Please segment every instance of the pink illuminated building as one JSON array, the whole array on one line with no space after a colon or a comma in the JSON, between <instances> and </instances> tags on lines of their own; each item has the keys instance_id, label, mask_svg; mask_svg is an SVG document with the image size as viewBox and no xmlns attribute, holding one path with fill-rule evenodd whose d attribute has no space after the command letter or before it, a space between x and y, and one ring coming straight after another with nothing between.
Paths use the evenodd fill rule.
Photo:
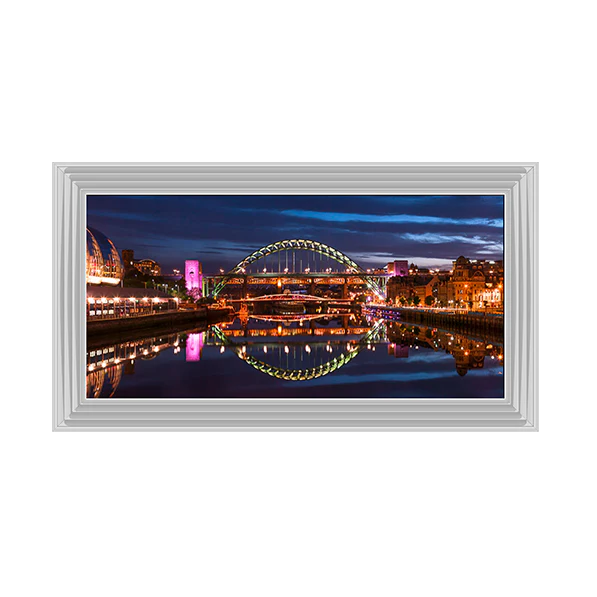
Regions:
<instances>
[{"instance_id":1,"label":"pink illuminated building","mask_svg":"<svg viewBox=\"0 0 597 597\"><path fill-rule=\"evenodd\" d=\"M401 276L399 277L407 276L409 271L408 260L396 260L387 264L387 271L394 276Z\"/></svg>"},{"instance_id":2,"label":"pink illuminated building","mask_svg":"<svg viewBox=\"0 0 597 597\"><path fill-rule=\"evenodd\" d=\"M185 281L187 290L189 294L199 293L201 292L203 276L202 275L202 264L197 260L185 260Z\"/></svg>"}]
</instances>

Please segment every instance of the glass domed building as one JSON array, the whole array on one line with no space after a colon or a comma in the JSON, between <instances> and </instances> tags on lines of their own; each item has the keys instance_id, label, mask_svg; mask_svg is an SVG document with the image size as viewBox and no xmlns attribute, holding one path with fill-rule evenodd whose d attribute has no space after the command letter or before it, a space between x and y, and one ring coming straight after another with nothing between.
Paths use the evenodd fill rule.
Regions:
<instances>
[{"instance_id":1,"label":"glass domed building","mask_svg":"<svg viewBox=\"0 0 597 597\"><path fill-rule=\"evenodd\" d=\"M105 284L113 286L119 285L124 275L124 269L118 252L111 240L102 233L95 229L88 227L87 231L86 254L86 280L87 284Z\"/></svg>"}]
</instances>

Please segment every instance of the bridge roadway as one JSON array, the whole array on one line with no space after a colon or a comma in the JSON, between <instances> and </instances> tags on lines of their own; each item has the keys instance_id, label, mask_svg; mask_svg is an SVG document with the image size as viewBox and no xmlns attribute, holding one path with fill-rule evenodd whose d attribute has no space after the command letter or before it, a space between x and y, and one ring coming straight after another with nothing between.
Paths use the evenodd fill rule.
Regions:
<instances>
[{"instance_id":1,"label":"bridge roadway","mask_svg":"<svg viewBox=\"0 0 597 597\"><path fill-rule=\"evenodd\" d=\"M202 290L204 296L208 296L213 289L226 279L226 285L240 285L245 289L242 294L246 294L245 290L248 285L270 284L275 285L304 285L309 286L324 285L343 285L343 294L347 294L347 286L351 284L356 285L367 284L367 280L374 280L379 283L384 290L388 279L393 275L389 274L353 272L310 272L306 273L278 272L263 272L261 273L243 273L207 275L203 275Z\"/></svg>"},{"instance_id":2,"label":"bridge roadway","mask_svg":"<svg viewBox=\"0 0 597 597\"><path fill-rule=\"evenodd\" d=\"M269 302L271 301L276 302L280 301L291 302L337 302L341 299L336 299L324 297L319 297L311 295L306 295L298 293L291 293L287 294L279 294L267 295L245 299L250 302Z\"/></svg>"}]
</instances>

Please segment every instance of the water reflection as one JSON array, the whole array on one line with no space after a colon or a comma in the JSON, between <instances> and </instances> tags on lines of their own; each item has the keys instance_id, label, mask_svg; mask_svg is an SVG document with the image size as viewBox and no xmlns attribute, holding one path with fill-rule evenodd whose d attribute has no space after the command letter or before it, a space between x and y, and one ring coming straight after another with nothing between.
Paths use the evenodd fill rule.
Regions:
<instances>
[{"instance_id":1,"label":"water reflection","mask_svg":"<svg viewBox=\"0 0 597 597\"><path fill-rule=\"evenodd\" d=\"M90 348L87 354L87 396L93 398L146 397L275 397L298 396L313 397L339 394L348 397L389 397L409 391L413 396L446 397L448 390L440 380L446 378L478 378L477 383L451 384L455 393L481 397L503 395L503 344L495 338L471 337L439 329L395 321L377 320L352 313L339 316L297 314L237 318L227 323L124 342L105 343ZM309 387L317 388L318 394L310 393ZM150 359L157 364L149 366Z\"/></svg>"}]
</instances>

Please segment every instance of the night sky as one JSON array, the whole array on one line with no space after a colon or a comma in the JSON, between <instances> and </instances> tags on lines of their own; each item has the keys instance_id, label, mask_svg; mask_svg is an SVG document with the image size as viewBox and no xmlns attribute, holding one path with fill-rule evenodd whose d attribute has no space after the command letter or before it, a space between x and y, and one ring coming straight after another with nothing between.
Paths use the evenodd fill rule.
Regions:
<instances>
[{"instance_id":1,"label":"night sky","mask_svg":"<svg viewBox=\"0 0 597 597\"><path fill-rule=\"evenodd\" d=\"M205 273L216 273L222 268L228 271L254 250L278 240L297 238L316 240L329 245L346 254L365 268L381 267L393 259L405 259L422 267L446 267L460 255L475 259L503 260L503 196L309 196L290 195L274 196L88 196L88 225L101 231L113 241L119 251L133 248L136 259L149 258L159 261L165 274L175 269L183 270L185 259L200 259Z\"/></svg>"}]
</instances>

